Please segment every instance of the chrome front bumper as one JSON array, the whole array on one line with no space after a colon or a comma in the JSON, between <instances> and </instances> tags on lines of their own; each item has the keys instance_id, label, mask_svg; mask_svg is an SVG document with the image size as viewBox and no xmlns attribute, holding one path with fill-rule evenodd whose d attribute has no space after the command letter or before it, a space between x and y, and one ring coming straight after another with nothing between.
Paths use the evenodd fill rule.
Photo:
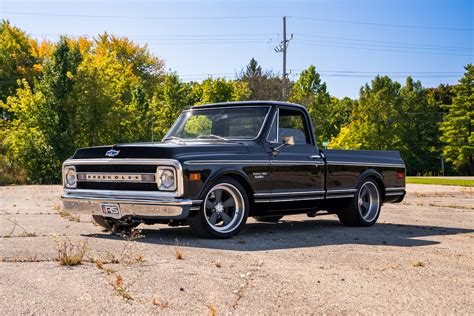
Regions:
<instances>
[{"instance_id":1,"label":"chrome front bumper","mask_svg":"<svg viewBox=\"0 0 474 316\"><path fill-rule=\"evenodd\" d=\"M86 194L77 192L70 192L73 190L68 190L61 196L64 209L73 213L104 216L101 209L101 204L117 204L120 208L120 217L110 216L114 218L137 217L170 220L182 220L187 218L191 210L196 210L200 208L201 201L186 199L159 197L153 197L147 198L136 196L103 195L95 193L90 193Z\"/></svg>"}]
</instances>

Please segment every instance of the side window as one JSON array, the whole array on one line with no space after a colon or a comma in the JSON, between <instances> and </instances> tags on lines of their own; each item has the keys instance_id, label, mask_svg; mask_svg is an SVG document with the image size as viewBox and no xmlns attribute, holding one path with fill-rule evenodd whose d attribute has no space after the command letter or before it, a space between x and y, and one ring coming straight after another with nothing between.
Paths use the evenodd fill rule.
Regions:
<instances>
[{"instance_id":1,"label":"side window","mask_svg":"<svg viewBox=\"0 0 474 316\"><path fill-rule=\"evenodd\" d=\"M278 143L277 126L278 126L277 121L278 123L278 109L273 119L271 126L270 125L270 130L267 137L267 141L271 143Z\"/></svg>"},{"instance_id":2,"label":"side window","mask_svg":"<svg viewBox=\"0 0 474 316\"><path fill-rule=\"evenodd\" d=\"M301 111L285 109L279 109L278 135L278 141L281 142L284 137L293 136L296 145L301 144L309 144L311 143L310 139L308 126L307 126L304 115Z\"/></svg>"}]
</instances>

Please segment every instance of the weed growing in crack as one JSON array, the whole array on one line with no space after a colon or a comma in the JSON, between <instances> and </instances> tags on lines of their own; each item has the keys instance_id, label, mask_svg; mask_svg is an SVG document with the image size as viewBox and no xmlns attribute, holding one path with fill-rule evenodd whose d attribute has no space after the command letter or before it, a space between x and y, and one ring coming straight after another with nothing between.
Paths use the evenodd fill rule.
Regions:
<instances>
[{"instance_id":1,"label":"weed growing in crack","mask_svg":"<svg viewBox=\"0 0 474 316\"><path fill-rule=\"evenodd\" d=\"M218 312L217 308L214 304L210 304L208 305L207 305L209 313L209 315L214 316L216 316Z\"/></svg>"},{"instance_id":2,"label":"weed growing in crack","mask_svg":"<svg viewBox=\"0 0 474 316\"><path fill-rule=\"evenodd\" d=\"M155 294L154 294L152 298L151 303L153 305L161 308L162 309L170 307L168 302L158 300Z\"/></svg>"},{"instance_id":3,"label":"weed growing in crack","mask_svg":"<svg viewBox=\"0 0 474 316\"><path fill-rule=\"evenodd\" d=\"M85 256L88 251L88 246L87 242L83 242L78 244L74 244L69 238L65 238L65 239L61 241L57 240L56 242L57 246L58 254L56 261L58 261L60 265L65 266L74 266L82 264Z\"/></svg>"},{"instance_id":4,"label":"weed growing in crack","mask_svg":"<svg viewBox=\"0 0 474 316\"><path fill-rule=\"evenodd\" d=\"M176 259L179 260L183 260L185 259L184 254L180 245L179 244L177 237L176 240L176 245L174 250Z\"/></svg>"},{"instance_id":5,"label":"weed growing in crack","mask_svg":"<svg viewBox=\"0 0 474 316\"><path fill-rule=\"evenodd\" d=\"M133 298L129 292L127 291L128 286L125 286L123 280L122 276L119 274L117 274L113 285L116 292L116 293L122 297L127 300L133 300Z\"/></svg>"},{"instance_id":6,"label":"weed growing in crack","mask_svg":"<svg viewBox=\"0 0 474 316\"><path fill-rule=\"evenodd\" d=\"M421 261L416 261L412 263L413 267L425 267L425 264Z\"/></svg>"}]
</instances>

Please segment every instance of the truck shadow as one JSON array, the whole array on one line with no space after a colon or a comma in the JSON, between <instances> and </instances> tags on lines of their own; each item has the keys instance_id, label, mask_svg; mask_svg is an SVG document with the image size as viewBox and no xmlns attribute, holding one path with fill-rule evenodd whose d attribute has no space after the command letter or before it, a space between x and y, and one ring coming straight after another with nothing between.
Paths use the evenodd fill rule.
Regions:
<instances>
[{"instance_id":1,"label":"truck shadow","mask_svg":"<svg viewBox=\"0 0 474 316\"><path fill-rule=\"evenodd\" d=\"M349 227L343 226L336 220L321 220L312 219L300 221L282 221L278 223L248 223L244 231L235 237L227 240L205 239L198 237L187 227L142 226L142 234L146 237L137 239L136 242L176 246L177 242L180 246L239 251L254 251L271 250L351 244L381 246L412 247L427 246L441 243L436 237L442 236L474 233L474 229L430 226L383 223L377 224L371 227ZM121 239L121 237L104 233L87 235L88 237L110 239Z\"/></svg>"}]
</instances>

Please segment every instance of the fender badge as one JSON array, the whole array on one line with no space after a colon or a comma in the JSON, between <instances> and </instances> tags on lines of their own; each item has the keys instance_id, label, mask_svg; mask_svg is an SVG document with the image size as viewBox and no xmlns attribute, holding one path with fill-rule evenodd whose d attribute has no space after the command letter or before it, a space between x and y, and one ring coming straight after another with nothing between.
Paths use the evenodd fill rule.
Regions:
<instances>
[{"instance_id":1,"label":"fender badge","mask_svg":"<svg viewBox=\"0 0 474 316\"><path fill-rule=\"evenodd\" d=\"M110 150L108 150L105 155L105 156L110 157L115 157L119 154L120 150L116 150L112 149Z\"/></svg>"}]
</instances>

